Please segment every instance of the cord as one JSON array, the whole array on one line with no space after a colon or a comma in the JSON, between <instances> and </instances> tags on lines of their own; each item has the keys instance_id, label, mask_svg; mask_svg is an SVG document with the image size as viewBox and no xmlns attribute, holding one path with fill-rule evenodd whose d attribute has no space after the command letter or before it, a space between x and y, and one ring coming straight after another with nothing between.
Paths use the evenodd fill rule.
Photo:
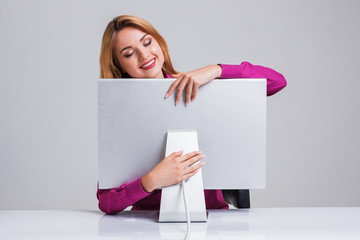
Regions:
<instances>
[{"instance_id":1,"label":"cord","mask_svg":"<svg viewBox=\"0 0 360 240\"><path fill-rule=\"evenodd\" d=\"M190 216L189 211L187 207L187 203L185 193L185 181L182 181L181 185L182 187L184 203L185 207L187 223L187 229L185 237L185 240L188 240L190 235L189 236L190 228Z\"/></svg>"}]
</instances>

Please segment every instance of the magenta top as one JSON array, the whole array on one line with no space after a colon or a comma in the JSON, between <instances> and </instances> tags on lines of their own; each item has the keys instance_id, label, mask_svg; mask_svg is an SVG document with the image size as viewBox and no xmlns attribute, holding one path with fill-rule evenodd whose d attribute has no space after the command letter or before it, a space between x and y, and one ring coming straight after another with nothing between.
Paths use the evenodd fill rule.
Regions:
<instances>
[{"instance_id":1,"label":"magenta top","mask_svg":"<svg viewBox=\"0 0 360 240\"><path fill-rule=\"evenodd\" d=\"M109 189L97 189L97 197L99 201L99 209L105 213L114 213L122 211L129 206L133 206L131 210L159 210L160 208L161 190L156 190L148 194L142 187L140 182L141 178L139 178L134 181L127 183L115 188ZM222 69L222 73L220 79L233 78L267 78L267 96L270 96L276 93L285 87L287 83L283 75L269 68L252 64L248 62L243 62L239 65L231 65L219 64ZM224 201L221 190L204 190L205 200L207 209L227 209L229 208L228 204ZM167 73L166 78L172 78Z\"/></svg>"}]
</instances>

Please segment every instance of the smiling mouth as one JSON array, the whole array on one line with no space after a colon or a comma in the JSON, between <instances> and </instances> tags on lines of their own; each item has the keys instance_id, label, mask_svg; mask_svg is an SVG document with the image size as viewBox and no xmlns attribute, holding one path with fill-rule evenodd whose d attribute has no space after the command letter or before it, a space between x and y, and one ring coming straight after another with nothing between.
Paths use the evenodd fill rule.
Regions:
<instances>
[{"instance_id":1,"label":"smiling mouth","mask_svg":"<svg viewBox=\"0 0 360 240\"><path fill-rule=\"evenodd\" d=\"M155 58L152 59L146 63L139 67L142 69L147 69L145 70L152 68L155 64Z\"/></svg>"}]
</instances>

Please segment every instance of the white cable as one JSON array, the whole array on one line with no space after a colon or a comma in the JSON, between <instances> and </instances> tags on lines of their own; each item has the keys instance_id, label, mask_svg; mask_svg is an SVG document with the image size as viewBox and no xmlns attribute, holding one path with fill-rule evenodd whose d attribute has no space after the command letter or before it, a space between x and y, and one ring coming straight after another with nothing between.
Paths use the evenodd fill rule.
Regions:
<instances>
[{"instance_id":1,"label":"white cable","mask_svg":"<svg viewBox=\"0 0 360 240\"><path fill-rule=\"evenodd\" d=\"M190 220L189 211L187 207L187 203L185 193L185 181L182 181L181 186L182 186L183 196L185 208L186 213L187 225L187 229L185 237L185 240L188 240L190 235L189 236L190 228Z\"/></svg>"}]
</instances>

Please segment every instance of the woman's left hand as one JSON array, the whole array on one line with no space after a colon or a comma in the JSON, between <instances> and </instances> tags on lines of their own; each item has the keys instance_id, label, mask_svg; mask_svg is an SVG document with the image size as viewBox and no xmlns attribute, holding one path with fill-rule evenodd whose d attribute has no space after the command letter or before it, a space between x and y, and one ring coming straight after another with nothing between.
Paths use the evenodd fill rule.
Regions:
<instances>
[{"instance_id":1,"label":"woman's left hand","mask_svg":"<svg viewBox=\"0 0 360 240\"><path fill-rule=\"evenodd\" d=\"M176 106L180 101L183 90L186 88L185 107L189 104L191 96L191 101L195 100L199 87L221 76L222 70L221 66L217 65L210 65L205 67L187 72L175 74L170 75L175 78L177 78L173 83L165 96L165 98L169 97L173 92L177 88L175 103Z\"/></svg>"}]
</instances>

